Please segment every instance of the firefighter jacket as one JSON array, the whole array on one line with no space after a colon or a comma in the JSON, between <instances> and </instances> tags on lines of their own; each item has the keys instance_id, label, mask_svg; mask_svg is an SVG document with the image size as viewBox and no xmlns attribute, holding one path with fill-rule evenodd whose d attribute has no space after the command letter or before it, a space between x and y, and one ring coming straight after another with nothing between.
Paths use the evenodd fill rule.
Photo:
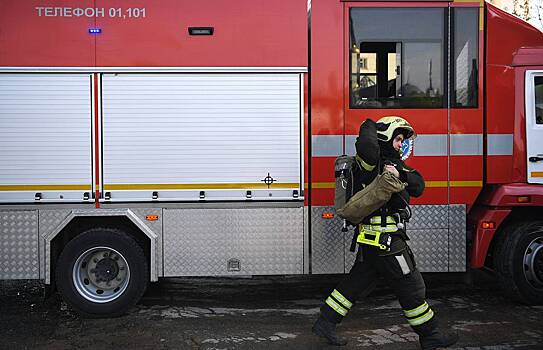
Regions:
<instances>
[{"instance_id":1,"label":"firefighter jacket","mask_svg":"<svg viewBox=\"0 0 543 350\"><path fill-rule=\"evenodd\" d=\"M411 196L416 197L420 196L423 192L425 185L423 178L418 171L406 165L401 159L399 152L395 151L392 146L392 140L386 143L378 140L377 135L376 124L372 119L368 119L361 124L358 136L355 145L357 154L356 158L358 166L354 166L353 171L353 193L360 191L363 187L371 183L376 176L383 171L385 165L390 163L394 164L400 175L400 180L407 184L406 188L401 192L393 194L390 200L381 208L363 220L363 224L370 224L374 223L375 217L384 215L388 216L397 213L408 205ZM392 242L398 249L391 249L394 251L402 250L405 246L404 240L408 237L404 234L402 242Z\"/></svg>"}]
</instances>

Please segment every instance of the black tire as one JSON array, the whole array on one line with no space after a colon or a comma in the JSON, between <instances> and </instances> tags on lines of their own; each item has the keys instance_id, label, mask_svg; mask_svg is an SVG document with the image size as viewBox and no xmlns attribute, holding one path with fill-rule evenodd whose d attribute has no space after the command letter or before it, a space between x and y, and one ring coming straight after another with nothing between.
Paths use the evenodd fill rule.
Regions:
<instances>
[{"instance_id":1,"label":"black tire","mask_svg":"<svg viewBox=\"0 0 543 350\"><path fill-rule=\"evenodd\" d=\"M501 233L496 244L493 261L501 285L506 294L513 299L522 303L532 305L543 304L543 221L532 221L523 223L514 223L505 228Z\"/></svg>"},{"instance_id":2,"label":"black tire","mask_svg":"<svg viewBox=\"0 0 543 350\"><path fill-rule=\"evenodd\" d=\"M123 314L140 300L146 289L149 281L149 273L148 262L142 249L134 239L121 230L110 228L95 228L86 231L72 239L64 248L56 264L56 279L57 287L64 300L78 313L87 317L115 317Z\"/></svg>"}]
</instances>

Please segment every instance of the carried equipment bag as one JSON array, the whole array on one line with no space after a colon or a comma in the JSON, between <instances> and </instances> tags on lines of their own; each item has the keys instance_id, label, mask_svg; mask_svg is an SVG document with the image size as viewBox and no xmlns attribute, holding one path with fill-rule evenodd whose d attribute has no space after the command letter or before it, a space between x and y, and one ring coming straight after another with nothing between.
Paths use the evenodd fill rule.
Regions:
<instances>
[{"instance_id":1,"label":"carried equipment bag","mask_svg":"<svg viewBox=\"0 0 543 350\"><path fill-rule=\"evenodd\" d=\"M392 174L391 172L386 171L381 174L377 175L375 179L368 185L351 197L343 207L336 210L337 214L342 218L354 224L359 224L365 218L380 208L389 201L393 193L401 192L405 188L406 184Z\"/></svg>"}]
</instances>

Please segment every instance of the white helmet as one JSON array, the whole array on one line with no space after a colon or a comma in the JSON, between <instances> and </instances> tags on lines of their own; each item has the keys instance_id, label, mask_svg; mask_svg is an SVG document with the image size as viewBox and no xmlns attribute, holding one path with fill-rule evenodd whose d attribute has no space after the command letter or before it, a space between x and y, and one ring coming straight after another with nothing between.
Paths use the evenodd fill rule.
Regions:
<instances>
[{"instance_id":1,"label":"white helmet","mask_svg":"<svg viewBox=\"0 0 543 350\"><path fill-rule=\"evenodd\" d=\"M393 137L394 133L397 129L402 129L405 139L410 139L414 140L417 136L412 126L404 119L400 117L396 116L387 116L378 120L376 124L377 132L378 139L386 142L390 141Z\"/></svg>"}]
</instances>

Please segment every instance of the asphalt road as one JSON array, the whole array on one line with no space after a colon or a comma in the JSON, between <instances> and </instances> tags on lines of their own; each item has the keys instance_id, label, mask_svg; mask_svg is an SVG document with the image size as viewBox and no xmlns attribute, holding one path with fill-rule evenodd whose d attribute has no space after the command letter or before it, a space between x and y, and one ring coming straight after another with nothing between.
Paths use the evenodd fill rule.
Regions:
<instances>
[{"instance_id":1,"label":"asphalt road","mask_svg":"<svg viewBox=\"0 0 543 350\"><path fill-rule=\"evenodd\" d=\"M0 281L0 349L260 349L335 349L309 331L323 300L334 287L340 276L294 276L290 277L219 278L189 278L167 279L150 286L142 301L125 316L112 319L84 319L73 313L56 295L44 300L42 285L34 281ZM424 275L428 286L428 301L436 312L443 327L457 330L461 341L452 349L490 349L495 350L518 349L543 349L543 306L526 306L509 301L502 296L493 279L488 273L478 272L471 283L467 283L466 274L440 274ZM349 344L341 349L418 349L417 337L409 328L403 317L398 303L387 288L380 286L374 293L357 303L337 331L349 340Z\"/></svg>"}]
</instances>

